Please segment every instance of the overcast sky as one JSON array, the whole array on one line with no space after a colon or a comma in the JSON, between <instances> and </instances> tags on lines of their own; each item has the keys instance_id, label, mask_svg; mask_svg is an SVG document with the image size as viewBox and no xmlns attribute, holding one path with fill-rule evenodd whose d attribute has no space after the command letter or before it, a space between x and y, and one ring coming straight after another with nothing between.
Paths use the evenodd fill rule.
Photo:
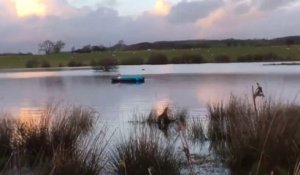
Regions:
<instances>
[{"instance_id":1,"label":"overcast sky","mask_svg":"<svg viewBox=\"0 0 300 175\"><path fill-rule=\"evenodd\" d=\"M59 40L66 42L66 49L70 49L73 45L77 48L87 44L112 46L120 40L124 40L126 44L130 44L147 41L150 42L162 40L207 39L242 38L271 38L292 35L300 35L300 0L0 0L0 52L36 52L38 44L43 41L49 39L54 41Z\"/></svg>"}]
</instances>

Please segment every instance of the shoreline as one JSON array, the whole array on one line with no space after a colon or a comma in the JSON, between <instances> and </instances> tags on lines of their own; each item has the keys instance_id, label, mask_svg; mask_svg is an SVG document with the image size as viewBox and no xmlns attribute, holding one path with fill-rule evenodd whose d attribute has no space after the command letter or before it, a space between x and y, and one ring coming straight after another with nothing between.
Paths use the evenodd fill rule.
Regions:
<instances>
[{"instance_id":1,"label":"shoreline","mask_svg":"<svg viewBox=\"0 0 300 175\"><path fill-rule=\"evenodd\" d=\"M122 66L126 67L133 66L154 66L173 65L196 65L215 64L222 64L226 65L233 64L257 64L261 64L261 66L300 66L300 61L284 61L278 62L279 61L270 62L266 62L268 61L264 62L238 62L218 63L209 62L205 63L201 63L181 64L163 64L153 65L149 64L135 65L116 65L118 66ZM64 71L72 71L89 70L93 70L93 67L91 66L83 66L79 67L57 67L41 68L43 67L35 68L0 68L0 73L4 73L23 72L45 72Z\"/></svg>"},{"instance_id":2,"label":"shoreline","mask_svg":"<svg viewBox=\"0 0 300 175\"><path fill-rule=\"evenodd\" d=\"M295 66L300 65L300 62L282 62L278 63L273 63L267 64L263 64L263 66Z\"/></svg>"},{"instance_id":3,"label":"shoreline","mask_svg":"<svg viewBox=\"0 0 300 175\"><path fill-rule=\"evenodd\" d=\"M73 71L80 70L89 70L93 68L90 66L84 66L82 67L58 67L42 68L6 68L0 69L0 73L4 73L17 72L38 72L43 71L43 72L60 71L71 71L75 70Z\"/></svg>"}]
</instances>

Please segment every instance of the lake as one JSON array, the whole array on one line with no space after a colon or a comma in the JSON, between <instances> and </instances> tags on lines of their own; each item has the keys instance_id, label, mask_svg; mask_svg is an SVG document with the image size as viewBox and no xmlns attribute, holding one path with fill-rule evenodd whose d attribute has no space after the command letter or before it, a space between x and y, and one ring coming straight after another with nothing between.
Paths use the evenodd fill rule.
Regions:
<instances>
[{"instance_id":1,"label":"lake","mask_svg":"<svg viewBox=\"0 0 300 175\"><path fill-rule=\"evenodd\" d=\"M145 84L111 84L110 78L118 72L103 73L92 70L73 70L51 71L13 72L0 72L0 109L5 112L10 112L17 116L22 116L34 113L38 113L46 104L62 101L65 103L84 106L91 107L98 111L105 120L124 121L129 120L132 115L138 113L148 114L153 107L161 111L164 106L169 105L187 109L193 117L205 116L207 104L219 102L228 99L231 94L242 95L247 95L251 94L251 86L259 82L262 86L266 96L282 100L299 102L297 96L300 91L300 66L266 66L265 63L230 63L228 64L169 65L120 66L118 71L124 75L129 75L140 74L145 75Z\"/></svg>"}]
</instances>

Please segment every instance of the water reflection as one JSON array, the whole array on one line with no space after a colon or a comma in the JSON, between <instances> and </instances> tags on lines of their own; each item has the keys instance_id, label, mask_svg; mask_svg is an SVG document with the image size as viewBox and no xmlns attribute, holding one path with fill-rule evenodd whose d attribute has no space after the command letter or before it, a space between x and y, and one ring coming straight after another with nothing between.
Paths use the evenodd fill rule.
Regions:
<instances>
[{"instance_id":1,"label":"water reflection","mask_svg":"<svg viewBox=\"0 0 300 175\"><path fill-rule=\"evenodd\" d=\"M40 72L22 72L6 73L1 75L4 75L4 77L9 78L23 79L24 78L34 78L45 77L58 76L59 74L58 72L52 71L44 71Z\"/></svg>"},{"instance_id":2,"label":"water reflection","mask_svg":"<svg viewBox=\"0 0 300 175\"><path fill-rule=\"evenodd\" d=\"M40 78L39 81L41 86L43 86L50 91L54 89L61 90L59 91L64 91L64 86L65 86L64 82L63 77L49 77L45 78Z\"/></svg>"},{"instance_id":3,"label":"water reflection","mask_svg":"<svg viewBox=\"0 0 300 175\"><path fill-rule=\"evenodd\" d=\"M201 104L212 104L217 103L221 100L219 99L226 100L227 97L228 99L229 94L226 93L228 93L228 89L227 89L213 85L214 84L207 84L198 87L197 96L198 99Z\"/></svg>"},{"instance_id":4,"label":"water reflection","mask_svg":"<svg viewBox=\"0 0 300 175\"><path fill-rule=\"evenodd\" d=\"M166 98L158 100L157 100L154 105L153 108L154 111L156 115L161 115L167 107L172 106L172 101L170 99Z\"/></svg>"},{"instance_id":5,"label":"water reflection","mask_svg":"<svg viewBox=\"0 0 300 175\"><path fill-rule=\"evenodd\" d=\"M146 79L145 84L139 85L122 84L112 85L109 76L104 76L100 73L89 70L50 72L7 73L0 73L0 107L3 109L9 109L36 108L45 106L49 100L53 99L57 101L62 100L66 103L91 107L98 111L105 120L116 121L125 120L132 116L135 111L148 114L154 107L159 114L168 105L185 108L192 114L193 118L205 115L207 103L213 103L228 99L230 94L243 95L251 93L251 86L258 82L262 85L267 96L280 96L283 100L290 99L294 100L296 95L299 94L300 80L298 73L292 75L292 72L300 72L299 69L295 70L295 67L284 68L276 67L278 73L254 74L261 69L260 64L256 63L254 64L238 64L225 66L226 69L233 67L232 69L248 67L248 70L252 69L252 74L194 74L174 74L152 75L145 75ZM165 67L167 72L182 72L183 70L192 72L196 71L201 72L200 68L206 69L213 67L212 63L211 65L187 65L141 66L136 66L120 67L120 72L129 73L136 73L141 67L145 68L145 74L150 73L155 70L162 71ZM215 70L221 66L217 64L209 71L214 71L218 73L229 70ZM291 69L288 74L279 74L284 70ZM275 69L270 66L266 69L272 69L275 73Z\"/></svg>"},{"instance_id":6,"label":"water reflection","mask_svg":"<svg viewBox=\"0 0 300 175\"><path fill-rule=\"evenodd\" d=\"M40 122L41 117L44 111L43 109L39 108L38 108L23 107L19 109L17 116L18 116L17 118L19 122L27 125L31 125L35 126L39 124Z\"/></svg>"}]
</instances>

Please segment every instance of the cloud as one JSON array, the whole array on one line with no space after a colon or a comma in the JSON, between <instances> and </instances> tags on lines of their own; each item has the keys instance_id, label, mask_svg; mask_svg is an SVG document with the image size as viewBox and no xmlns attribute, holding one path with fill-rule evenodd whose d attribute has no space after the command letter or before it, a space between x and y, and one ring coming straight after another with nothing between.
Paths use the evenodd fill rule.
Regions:
<instances>
[{"instance_id":1,"label":"cloud","mask_svg":"<svg viewBox=\"0 0 300 175\"><path fill-rule=\"evenodd\" d=\"M297 2L297 0L253 0L253 4L254 3L258 6L260 10L273 10L275 9L284 7L289 5L295 2Z\"/></svg>"},{"instance_id":2,"label":"cloud","mask_svg":"<svg viewBox=\"0 0 300 175\"><path fill-rule=\"evenodd\" d=\"M271 8L263 8L263 4L272 1L266 0L225 0L191 0L193 1L184 0L172 6L171 1L163 0L157 0L157 5L155 9L151 9L134 17L120 15L119 11L112 7L102 6L98 6L92 9L87 7L80 8L71 6L66 0L45 0L47 15L43 16L35 15L30 15L20 18L17 15L13 0L0 0L0 31L1 35L0 46L0 52L27 51L37 52L37 44L47 39L54 40L62 40L66 42L66 49L70 49L73 45L77 48L87 44L102 44L109 46L116 44L120 40L124 40L126 44L132 44L137 42L167 40L204 39L239 38L268 37L274 37L286 35L296 35L300 29L300 25L291 19L298 19L300 15L299 9L300 5L296 6L290 6L296 1L288 0L284 2L276 0ZM154 12L165 12L163 13L152 13Z\"/></svg>"},{"instance_id":3,"label":"cloud","mask_svg":"<svg viewBox=\"0 0 300 175\"><path fill-rule=\"evenodd\" d=\"M216 10L212 11L207 17L200 19L197 22L199 30L199 36L203 38L203 37L219 39L223 38L271 38L292 35L300 35L296 31L300 29L300 25L291 21L290 19L297 19L300 15L298 10L299 6L292 8L280 8L287 6L288 2L279 7L278 4L272 8L265 10L258 8L257 4L253 1L248 1L233 1L229 2L225 5Z\"/></svg>"},{"instance_id":4,"label":"cloud","mask_svg":"<svg viewBox=\"0 0 300 175\"><path fill-rule=\"evenodd\" d=\"M254 20L259 17L260 17L260 12L256 10L256 8L249 6L249 4L245 1L231 1L216 9L211 11L206 17L202 18L199 19L197 23L199 24L200 28L204 29L213 28L217 26L232 27L239 25L247 21L252 19Z\"/></svg>"},{"instance_id":5,"label":"cloud","mask_svg":"<svg viewBox=\"0 0 300 175\"><path fill-rule=\"evenodd\" d=\"M119 3L118 2L117 0L104 0L103 4L106 5L111 6L115 6Z\"/></svg>"},{"instance_id":6,"label":"cloud","mask_svg":"<svg viewBox=\"0 0 300 175\"><path fill-rule=\"evenodd\" d=\"M156 0L155 6L153 12L152 10L152 14L157 15L161 15L163 16L168 15L172 6L170 2L166 0Z\"/></svg>"},{"instance_id":7,"label":"cloud","mask_svg":"<svg viewBox=\"0 0 300 175\"><path fill-rule=\"evenodd\" d=\"M195 1L182 1L174 6L172 8L169 15L168 14L168 19L172 22L176 23L195 22L200 18L207 16L211 11L225 4L222 0L211 0L197 1L193 0Z\"/></svg>"},{"instance_id":8,"label":"cloud","mask_svg":"<svg viewBox=\"0 0 300 175\"><path fill-rule=\"evenodd\" d=\"M0 41L0 52L17 50L26 51L32 51L36 52L38 43L46 39L55 40L64 40L67 44L67 50L74 46L77 48L87 44L103 44L108 46L113 45L119 40L121 39L130 44L138 42L146 41L169 40L173 40L178 33L182 34L175 39L193 39L197 29L195 24L190 25L176 26L167 22L166 18L161 16L153 15L150 13L145 13L136 18L133 18L119 15L118 11L107 7L102 7L97 9L97 10L67 18L62 18L59 16L49 16L41 18L37 17L33 17L11 21L9 25L3 26L0 25L0 33L4 35Z\"/></svg>"}]
</instances>

